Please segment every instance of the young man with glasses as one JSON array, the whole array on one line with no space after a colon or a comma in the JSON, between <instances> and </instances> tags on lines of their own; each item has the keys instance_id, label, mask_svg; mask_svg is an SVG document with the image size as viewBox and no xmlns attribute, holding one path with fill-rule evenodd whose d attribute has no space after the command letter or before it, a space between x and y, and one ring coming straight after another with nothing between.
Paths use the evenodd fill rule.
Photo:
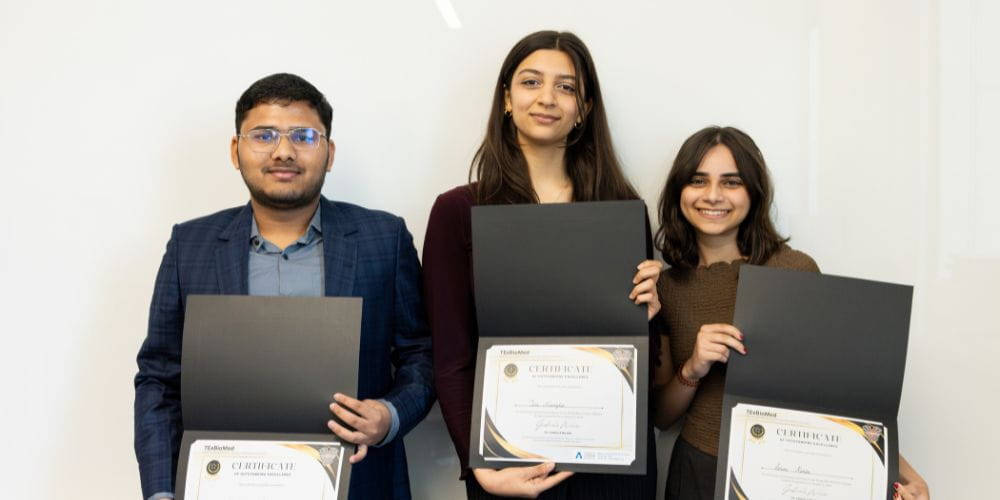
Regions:
<instances>
[{"instance_id":1,"label":"young man with glasses","mask_svg":"<svg viewBox=\"0 0 1000 500\"><path fill-rule=\"evenodd\" d=\"M172 498L182 427L180 401L180 362L184 304L189 294L213 294L362 296L364 301L358 399L338 394L330 410L356 430L348 430L331 419L327 424L340 438L359 445L354 457L350 488L351 499L405 499L410 497L402 437L426 415L433 402L431 351L420 292L419 265L411 237L400 217L326 199L320 194L326 173L331 170L336 145L329 136L332 107L314 86L294 74L275 74L257 81L246 90L236 105L236 133L231 142L231 160L249 189L250 203L175 226L156 278L147 336L137 356L139 370L135 380L135 442L144 499ZM390 304L382 310L369 311L372 304Z\"/></svg>"}]
</instances>

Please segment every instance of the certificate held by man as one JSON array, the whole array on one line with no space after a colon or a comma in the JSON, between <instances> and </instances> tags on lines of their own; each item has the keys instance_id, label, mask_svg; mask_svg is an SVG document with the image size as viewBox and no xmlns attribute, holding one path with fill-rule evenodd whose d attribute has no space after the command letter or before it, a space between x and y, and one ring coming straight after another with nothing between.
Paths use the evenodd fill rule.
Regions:
<instances>
[{"instance_id":1,"label":"certificate held by man","mask_svg":"<svg viewBox=\"0 0 1000 500\"><path fill-rule=\"evenodd\" d=\"M175 492L177 500L208 500L229 498L347 500L351 470L349 459L355 448L327 430L325 424L330 417L328 402L332 393L353 391L358 385L357 376L362 299L353 297L302 297L191 295L188 300L184 332L182 386L184 429L179 452Z\"/></svg>"},{"instance_id":2,"label":"certificate held by man","mask_svg":"<svg viewBox=\"0 0 1000 500\"><path fill-rule=\"evenodd\" d=\"M481 419L482 438L479 444L480 452L487 462L585 462L610 465L630 465L635 458L635 412L636 408L635 375L636 348L631 345L505 345L490 347L486 352L483 398L485 407Z\"/></svg>"},{"instance_id":3,"label":"certificate held by man","mask_svg":"<svg viewBox=\"0 0 1000 500\"><path fill-rule=\"evenodd\" d=\"M342 442L269 441L261 440L246 441L201 439L191 444L186 477L186 498L202 500L223 500L233 498L295 498L336 499L342 486L340 475L345 459Z\"/></svg>"},{"instance_id":4,"label":"certificate held by man","mask_svg":"<svg viewBox=\"0 0 1000 500\"><path fill-rule=\"evenodd\" d=\"M646 472L649 336L646 312L627 299L636 263L646 258L645 206L640 202L598 202L544 205L483 206L473 208L473 255L477 316L480 335L471 427L470 466L496 469L553 461L560 470L641 475Z\"/></svg>"}]
</instances>

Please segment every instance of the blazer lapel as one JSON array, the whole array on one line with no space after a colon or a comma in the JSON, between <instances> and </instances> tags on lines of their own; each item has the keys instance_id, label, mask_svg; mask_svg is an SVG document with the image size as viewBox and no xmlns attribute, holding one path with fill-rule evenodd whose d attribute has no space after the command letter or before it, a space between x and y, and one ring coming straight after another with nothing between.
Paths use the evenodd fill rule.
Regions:
<instances>
[{"instance_id":1,"label":"blazer lapel","mask_svg":"<svg viewBox=\"0 0 1000 500\"><path fill-rule=\"evenodd\" d=\"M252 210L249 203L239 211L227 227L218 236L221 245L215 250L216 267L220 294L227 295L248 295L248 278L249 240L251 224Z\"/></svg>"},{"instance_id":2,"label":"blazer lapel","mask_svg":"<svg viewBox=\"0 0 1000 500\"><path fill-rule=\"evenodd\" d=\"M323 231L324 265L325 273L325 296L352 296L354 292L354 284L356 271L357 253L356 244L352 235L357 232L357 227L345 211L322 196L320 202Z\"/></svg>"}]
</instances>

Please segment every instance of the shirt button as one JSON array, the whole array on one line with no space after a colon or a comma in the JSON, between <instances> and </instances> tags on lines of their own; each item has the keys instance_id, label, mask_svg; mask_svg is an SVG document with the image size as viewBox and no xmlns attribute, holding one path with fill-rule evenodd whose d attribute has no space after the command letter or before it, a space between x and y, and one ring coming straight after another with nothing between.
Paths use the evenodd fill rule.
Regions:
<instances>
[{"instance_id":1,"label":"shirt button","mask_svg":"<svg viewBox=\"0 0 1000 500\"><path fill-rule=\"evenodd\" d=\"M282 254L282 258L287 261L289 257L288 256L287 254Z\"/></svg>"}]
</instances>

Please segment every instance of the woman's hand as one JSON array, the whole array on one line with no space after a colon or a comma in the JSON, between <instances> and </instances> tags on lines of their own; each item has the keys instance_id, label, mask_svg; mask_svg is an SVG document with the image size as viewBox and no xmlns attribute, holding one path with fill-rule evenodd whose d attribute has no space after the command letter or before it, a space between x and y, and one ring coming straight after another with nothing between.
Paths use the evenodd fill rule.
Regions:
<instances>
[{"instance_id":1,"label":"woman's hand","mask_svg":"<svg viewBox=\"0 0 1000 500\"><path fill-rule=\"evenodd\" d=\"M918 481L912 481L906 484L896 483L893 499L912 500L930 500L929 491L926 483L922 480Z\"/></svg>"},{"instance_id":2,"label":"woman's hand","mask_svg":"<svg viewBox=\"0 0 1000 500\"><path fill-rule=\"evenodd\" d=\"M735 327L728 324L703 324L698 332L693 353L682 368L682 374L685 378L697 381L704 377L709 371L712 364L718 362L727 363L731 349L745 355L746 349L742 342L744 335Z\"/></svg>"},{"instance_id":3,"label":"woman's hand","mask_svg":"<svg viewBox=\"0 0 1000 500\"><path fill-rule=\"evenodd\" d=\"M633 279L634 287L629 295L629 299L635 302L635 304L647 304L648 316L648 320L651 320L659 311L661 307L657 290L657 281L663 267L663 263L655 260L644 260L637 267L638 270Z\"/></svg>"},{"instance_id":4,"label":"woman's hand","mask_svg":"<svg viewBox=\"0 0 1000 500\"><path fill-rule=\"evenodd\" d=\"M901 454L899 457L899 482L893 483L894 491L893 499L914 500L930 500L928 485L924 480Z\"/></svg>"},{"instance_id":5,"label":"woman's hand","mask_svg":"<svg viewBox=\"0 0 1000 500\"><path fill-rule=\"evenodd\" d=\"M485 468L478 468L472 470L476 480L488 493L501 496L523 498L537 498L539 494L551 488L571 476L572 472L564 471L549 475L554 470L555 464L550 462L528 467L514 467L497 470Z\"/></svg>"}]
</instances>

